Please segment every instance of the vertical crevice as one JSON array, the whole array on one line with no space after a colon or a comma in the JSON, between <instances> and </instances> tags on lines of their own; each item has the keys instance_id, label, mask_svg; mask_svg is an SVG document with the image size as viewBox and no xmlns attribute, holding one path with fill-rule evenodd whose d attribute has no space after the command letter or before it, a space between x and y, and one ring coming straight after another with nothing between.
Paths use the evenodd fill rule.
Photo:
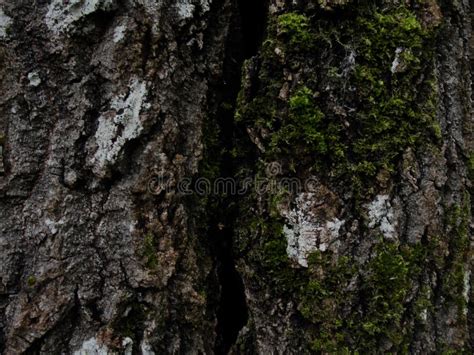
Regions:
<instances>
[{"instance_id":1,"label":"vertical crevice","mask_svg":"<svg viewBox=\"0 0 474 355\"><path fill-rule=\"evenodd\" d=\"M237 0L243 40L244 50L244 54L245 60L255 55L256 55L263 40L266 26L267 18L268 0L262 0L253 1L245 0Z\"/></svg>"},{"instance_id":2,"label":"vertical crevice","mask_svg":"<svg viewBox=\"0 0 474 355\"><path fill-rule=\"evenodd\" d=\"M226 45L226 54L224 64L223 80L220 86L215 89L216 111L214 124L218 133L219 155L211 157L218 165L220 177L234 179L242 162L231 153L238 148L239 142L247 138L246 132L241 132L235 124L234 119L237 97L241 87L241 71L244 60L256 55L263 39L266 22L267 1L234 0L233 7L234 13ZM215 258L217 274L220 290L220 298L218 299L215 354L227 354L237 340L240 330L247 324L248 316L244 284L241 276L237 270L235 257L233 251L233 237L235 221L238 216L238 197L230 194L219 194L210 205L214 206L208 211L210 216L209 229L209 236L212 241L212 247Z\"/></svg>"},{"instance_id":3,"label":"vertical crevice","mask_svg":"<svg viewBox=\"0 0 474 355\"><path fill-rule=\"evenodd\" d=\"M217 271L220 288L220 296L217 313L217 339L215 349L215 354L227 354L232 346L236 341L240 331L247 322L248 318L248 313L245 295L245 290L243 281L235 266L235 263L232 251L232 229L225 227L221 230L218 226L212 233L215 241L215 249L217 260Z\"/></svg>"}]
</instances>

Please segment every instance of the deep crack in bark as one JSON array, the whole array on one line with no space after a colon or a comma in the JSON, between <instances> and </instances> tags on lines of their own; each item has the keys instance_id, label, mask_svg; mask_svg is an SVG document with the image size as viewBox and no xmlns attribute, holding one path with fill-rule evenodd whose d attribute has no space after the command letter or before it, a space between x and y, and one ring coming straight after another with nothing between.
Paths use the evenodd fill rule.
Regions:
<instances>
[{"instance_id":1,"label":"deep crack in bark","mask_svg":"<svg viewBox=\"0 0 474 355\"><path fill-rule=\"evenodd\" d=\"M263 39L266 23L267 1L263 0L253 3L243 0L237 0L234 6L234 15L226 48L226 56L223 76L225 89L217 101L221 103L232 103L234 109L230 110L221 108L217 110L216 120L220 134L219 140L225 152L221 158L220 167L221 177L235 177L239 163L229 154L235 146L236 138L246 133L240 132L235 125L233 117L238 94L241 87L241 71L244 60L248 59L256 55ZM212 219L210 236L213 242L213 246L216 259L218 279L221 290L217 313L217 337L215 349L215 354L227 354L237 340L240 330L247 324L248 316L244 283L236 267L235 257L233 251L233 238L234 224L238 216L237 205L235 201L235 196L226 196L220 200L216 211L210 211L214 218Z\"/></svg>"}]
</instances>

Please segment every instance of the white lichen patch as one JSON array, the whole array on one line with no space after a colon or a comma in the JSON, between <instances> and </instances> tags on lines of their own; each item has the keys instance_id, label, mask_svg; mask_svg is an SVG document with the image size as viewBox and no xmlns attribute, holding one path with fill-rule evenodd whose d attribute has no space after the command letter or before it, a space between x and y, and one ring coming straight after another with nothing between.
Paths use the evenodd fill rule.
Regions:
<instances>
[{"instance_id":1,"label":"white lichen patch","mask_svg":"<svg viewBox=\"0 0 474 355\"><path fill-rule=\"evenodd\" d=\"M380 231L384 236L385 238L392 239L396 237L396 226L397 224L391 203L388 195L378 195L373 201L366 206L368 211L369 223L369 228L374 228L378 227Z\"/></svg>"},{"instance_id":2,"label":"white lichen patch","mask_svg":"<svg viewBox=\"0 0 474 355\"><path fill-rule=\"evenodd\" d=\"M395 53L395 57L392 63L391 70L392 73L396 73L398 68L400 64L400 53L402 52L402 48L398 47L400 48L397 48Z\"/></svg>"},{"instance_id":3,"label":"white lichen patch","mask_svg":"<svg viewBox=\"0 0 474 355\"><path fill-rule=\"evenodd\" d=\"M428 309L424 308L425 309L422 309L419 315L420 319L424 322L426 322L428 318Z\"/></svg>"},{"instance_id":4,"label":"white lichen patch","mask_svg":"<svg viewBox=\"0 0 474 355\"><path fill-rule=\"evenodd\" d=\"M79 350L74 351L74 355L106 355L110 354L109 349L104 345L99 343L95 338L92 338L84 342Z\"/></svg>"},{"instance_id":5,"label":"white lichen patch","mask_svg":"<svg viewBox=\"0 0 474 355\"><path fill-rule=\"evenodd\" d=\"M58 233L58 227L61 227L65 223L63 219L62 219L58 221L54 221L48 218L46 218L44 222L44 223L47 228L47 229L51 235L54 235Z\"/></svg>"},{"instance_id":6,"label":"white lichen patch","mask_svg":"<svg viewBox=\"0 0 474 355\"><path fill-rule=\"evenodd\" d=\"M120 25L116 27L115 26L113 39L114 43L117 43L123 40L125 36L125 34L126 26L122 25Z\"/></svg>"},{"instance_id":7,"label":"white lichen patch","mask_svg":"<svg viewBox=\"0 0 474 355\"><path fill-rule=\"evenodd\" d=\"M148 344L144 339L141 344L141 351L142 355L155 355L155 353L152 349L150 344Z\"/></svg>"},{"instance_id":8,"label":"white lichen patch","mask_svg":"<svg viewBox=\"0 0 474 355\"><path fill-rule=\"evenodd\" d=\"M53 0L50 4L45 19L45 21L49 29L56 34L67 31L70 27L73 24L82 18L99 10L111 10L114 5L114 0L71 0L67 1L59 0Z\"/></svg>"},{"instance_id":9,"label":"white lichen patch","mask_svg":"<svg viewBox=\"0 0 474 355\"><path fill-rule=\"evenodd\" d=\"M30 72L28 75L29 85L34 87L38 87L41 83L41 78L38 72L34 71L36 72Z\"/></svg>"},{"instance_id":10,"label":"white lichen patch","mask_svg":"<svg viewBox=\"0 0 474 355\"><path fill-rule=\"evenodd\" d=\"M132 355L133 349L133 341L131 338L127 337L125 337L122 341L123 354L126 355Z\"/></svg>"},{"instance_id":11,"label":"white lichen patch","mask_svg":"<svg viewBox=\"0 0 474 355\"><path fill-rule=\"evenodd\" d=\"M308 267L307 256L312 252L318 249L317 246L317 239L314 234L306 234L299 230L300 226L293 226L289 227L285 225L284 228L284 234L287 240L287 254L290 259L297 262L300 265L304 267Z\"/></svg>"},{"instance_id":12,"label":"white lichen patch","mask_svg":"<svg viewBox=\"0 0 474 355\"><path fill-rule=\"evenodd\" d=\"M463 296L466 303L466 305L462 310L464 315L467 315L468 311L467 303L468 305L470 298L470 285L471 271L469 270L464 273L464 277L463 281L464 285L463 290Z\"/></svg>"},{"instance_id":13,"label":"white lichen patch","mask_svg":"<svg viewBox=\"0 0 474 355\"><path fill-rule=\"evenodd\" d=\"M140 119L140 114L143 108L149 108L145 103L147 92L147 84L139 79L134 79L131 84L129 89L129 93L121 95L113 99L111 103L111 110L103 114L99 118L99 123L98 128L95 134L95 140L97 149L91 161L94 173L100 176L103 175L105 168L116 161L124 145L129 141L139 136L143 129L142 123Z\"/></svg>"},{"instance_id":14,"label":"white lichen patch","mask_svg":"<svg viewBox=\"0 0 474 355\"><path fill-rule=\"evenodd\" d=\"M335 240L339 237L339 232L342 226L344 225L345 221L339 220L338 218L334 218L333 220L327 221L324 227L320 229L321 232L319 250L322 251L326 251L329 246L329 244Z\"/></svg>"},{"instance_id":15,"label":"white lichen patch","mask_svg":"<svg viewBox=\"0 0 474 355\"><path fill-rule=\"evenodd\" d=\"M201 0L200 4L201 4L202 11L205 13L209 11L210 9L210 7L212 0Z\"/></svg>"},{"instance_id":16,"label":"white lichen patch","mask_svg":"<svg viewBox=\"0 0 474 355\"><path fill-rule=\"evenodd\" d=\"M399 73L406 71L407 67L408 67L406 62L404 59L404 54L409 56L412 52L408 49L403 48L401 47L397 47L395 53L395 57L393 61L392 60L391 70L392 74Z\"/></svg>"},{"instance_id":17,"label":"white lichen patch","mask_svg":"<svg viewBox=\"0 0 474 355\"><path fill-rule=\"evenodd\" d=\"M342 75L343 77L347 77L354 69L356 64L356 53L354 50L350 50L349 55L345 57L342 63Z\"/></svg>"},{"instance_id":18,"label":"white lichen patch","mask_svg":"<svg viewBox=\"0 0 474 355\"><path fill-rule=\"evenodd\" d=\"M2 38L7 37L8 31L8 29L12 23L12 22L11 18L6 15L0 7L0 38Z\"/></svg>"},{"instance_id":19,"label":"white lichen patch","mask_svg":"<svg viewBox=\"0 0 474 355\"><path fill-rule=\"evenodd\" d=\"M179 0L176 5L178 15L180 19L187 19L192 17L195 10L195 6L196 5L192 4L191 0Z\"/></svg>"},{"instance_id":20,"label":"white lichen patch","mask_svg":"<svg viewBox=\"0 0 474 355\"><path fill-rule=\"evenodd\" d=\"M313 252L317 250L324 252L332 245L336 243L339 236L340 229L343 225L344 221L334 218L328 221L320 220L312 211L313 207L317 202L313 193L301 193L296 199L296 205L294 209L284 214L288 222L284 227L284 234L287 240L287 254L290 259L296 262L301 266L308 267L308 256Z\"/></svg>"}]
</instances>

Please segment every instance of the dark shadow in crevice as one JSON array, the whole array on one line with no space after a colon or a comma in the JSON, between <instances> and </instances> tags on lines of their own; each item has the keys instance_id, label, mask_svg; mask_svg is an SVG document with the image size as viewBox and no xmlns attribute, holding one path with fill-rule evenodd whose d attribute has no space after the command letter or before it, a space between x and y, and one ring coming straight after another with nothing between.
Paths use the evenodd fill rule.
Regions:
<instances>
[{"instance_id":1,"label":"dark shadow in crevice","mask_svg":"<svg viewBox=\"0 0 474 355\"><path fill-rule=\"evenodd\" d=\"M219 104L216 114L216 123L218 127L220 147L224 153L217 157L221 178L235 177L242 162L230 154L243 140L248 139L246 132L236 126L234 119L237 97L241 87L241 73L243 62L257 54L264 36L267 18L267 1L235 0L233 17L226 46L226 57L224 63L223 81L220 87L215 88L216 100ZM221 195L215 205L209 227L209 236L212 242L212 246L220 289L220 299L218 300L215 354L227 354L237 340L240 330L247 324L248 316L244 283L236 268L236 263L233 247L234 228L239 213L238 208L238 196L228 195Z\"/></svg>"},{"instance_id":2,"label":"dark shadow in crevice","mask_svg":"<svg viewBox=\"0 0 474 355\"><path fill-rule=\"evenodd\" d=\"M266 0L253 1L249 0L237 0L238 3L239 15L241 26L241 32L243 37L244 53L245 60L257 54L264 37L267 19L268 1Z\"/></svg>"},{"instance_id":3,"label":"dark shadow in crevice","mask_svg":"<svg viewBox=\"0 0 474 355\"><path fill-rule=\"evenodd\" d=\"M214 240L215 251L217 256L217 270L218 278L221 290L217 313L218 322L216 331L218 336L215 348L215 354L227 354L232 346L236 341L240 330L246 325L248 318L248 313L246 301L244 284L240 275L236 269L232 252L232 231L228 228L219 229L217 226L212 233L212 237Z\"/></svg>"}]
</instances>

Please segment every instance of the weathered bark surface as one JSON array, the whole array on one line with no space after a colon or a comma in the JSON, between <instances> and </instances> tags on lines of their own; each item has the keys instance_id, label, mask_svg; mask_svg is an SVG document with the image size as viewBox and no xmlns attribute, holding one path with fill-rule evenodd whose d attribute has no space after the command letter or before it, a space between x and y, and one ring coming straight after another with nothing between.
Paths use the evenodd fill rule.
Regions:
<instances>
[{"instance_id":1,"label":"weathered bark surface","mask_svg":"<svg viewBox=\"0 0 474 355\"><path fill-rule=\"evenodd\" d=\"M422 353L472 351L474 344L472 296L472 237L471 198L474 163L472 132L472 9L469 1L375 1L366 4L350 1L261 1L253 7L233 0L86 0L0 1L0 352L5 354L188 353L235 353L303 353L340 351ZM281 189L257 193L255 187L244 196L189 196L178 193L181 181L202 176L210 178L233 175L239 181L264 177L270 183L289 177L312 182L309 191Z\"/></svg>"},{"instance_id":2,"label":"weathered bark surface","mask_svg":"<svg viewBox=\"0 0 474 355\"><path fill-rule=\"evenodd\" d=\"M263 177L276 184L285 176L312 183L301 190L283 188L246 197L241 203L236 238L236 252L242 255L238 263L245 284L250 317L235 349L250 347L257 353L338 352L342 351L416 353L473 351L472 307L471 207L468 165L472 164L472 10L468 1L449 2L423 1L384 1L362 4L350 1L326 1L321 8L313 3L292 5L277 2L271 7L267 37L258 56L245 64L243 83L236 116L237 124L246 127L255 146L258 163L251 167L249 175Z\"/></svg>"},{"instance_id":3,"label":"weathered bark surface","mask_svg":"<svg viewBox=\"0 0 474 355\"><path fill-rule=\"evenodd\" d=\"M108 1L1 1L1 107L0 130L5 138L3 158L6 173L0 177L1 195L1 351L7 355L25 352L57 353L88 349L124 349L132 345L124 343L125 336L133 340L133 351L154 352L212 352L215 339L215 316L212 260L204 245L199 243L184 200L174 193L157 191L153 179L165 173L171 184L196 173L202 153L202 123L206 116L210 85L221 77L225 41L232 11L228 1Z\"/></svg>"}]
</instances>

